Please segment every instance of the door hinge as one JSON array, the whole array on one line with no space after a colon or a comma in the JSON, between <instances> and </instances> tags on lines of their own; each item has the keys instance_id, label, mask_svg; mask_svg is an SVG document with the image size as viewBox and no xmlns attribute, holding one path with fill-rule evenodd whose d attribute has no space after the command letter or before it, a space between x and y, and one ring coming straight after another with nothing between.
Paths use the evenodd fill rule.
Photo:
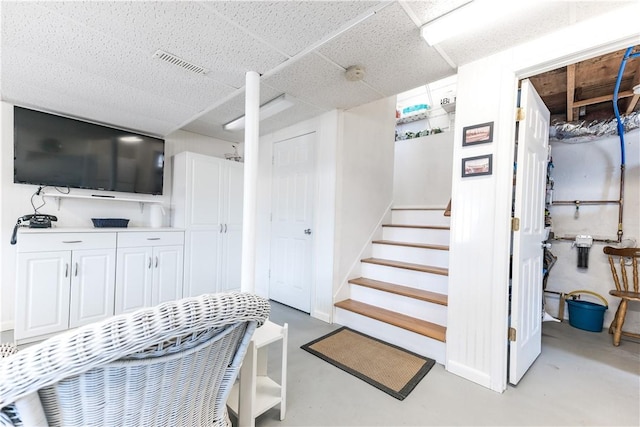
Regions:
<instances>
[{"instance_id":1,"label":"door hinge","mask_svg":"<svg viewBox=\"0 0 640 427\"><path fill-rule=\"evenodd\" d=\"M521 121L525 119L525 112L523 108L517 108L516 117L516 121Z\"/></svg>"},{"instance_id":2,"label":"door hinge","mask_svg":"<svg viewBox=\"0 0 640 427\"><path fill-rule=\"evenodd\" d=\"M511 219L511 227L512 231L519 231L520 227L520 219L516 217L515 217Z\"/></svg>"},{"instance_id":3,"label":"door hinge","mask_svg":"<svg viewBox=\"0 0 640 427\"><path fill-rule=\"evenodd\" d=\"M516 329L511 327L510 326L508 333L508 340L514 342L516 341Z\"/></svg>"}]
</instances>

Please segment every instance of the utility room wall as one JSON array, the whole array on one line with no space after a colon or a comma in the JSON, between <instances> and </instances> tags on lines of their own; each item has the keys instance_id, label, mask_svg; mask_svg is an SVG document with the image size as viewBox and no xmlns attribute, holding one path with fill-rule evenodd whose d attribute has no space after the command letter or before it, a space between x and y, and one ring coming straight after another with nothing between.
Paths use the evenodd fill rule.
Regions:
<instances>
[{"instance_id":1,"label":"utility room wall","mask_svg":"<svg viewBox=\"0 0 640 427\"><path fill-rule=\"evenodd\" d=\"M553 200L619 200L620 165L621 161L619 136L615 135L580 143L570 143L550 140L554 167L550 172L554 182ZM606 244L597 242L590 249L587 269L577 267L577 250L570 241L554 240L550 251L559 258L550 271L546 289L565 293L583 289L598 293L609 301L609 308L605 313L605 329L610 325L620 300L607 294L614 286L607 259L602 250ZM556 237L574 237L578 235L590 235L595 238L608 239L617 239L618 209L616 205L594 206L580 206L576 217L575 205L556 205L551 207L552 229ZM640 129L625 134L626 165L624 197L623 239L634 239L637 246L640 242ZM624 328L633 331L640 331L640 303L630 303ZM546 292L546 311L554 317L558 316L559 296ZM600 302L586 295L585 301ZM565 306L565 318L568 318L568 310Z\"/></svg>"}]
</instances>

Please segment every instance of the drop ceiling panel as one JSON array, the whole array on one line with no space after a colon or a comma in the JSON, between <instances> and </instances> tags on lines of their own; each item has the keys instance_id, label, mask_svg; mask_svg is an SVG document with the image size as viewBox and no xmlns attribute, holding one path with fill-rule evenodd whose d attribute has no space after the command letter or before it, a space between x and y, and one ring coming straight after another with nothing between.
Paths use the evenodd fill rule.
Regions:
<instances>
[{"instance_id":1,"label":"drop ceiling panel","mask_svg":"<svg viewBox=\"0 0 640 427\"><path fill-rule=\"evenodd\" d=\"M421 24L431 21L471 1L472 0L430 0L424 1L406 1L405 3L413 12L419 20Z\"/></svg>"},{"instance_id":2,"label":"drop ceiling panel","mask_svg":"<svg viewBox=\"0 0 640 427\"><path fill-rule=\"evenodd\" d=\"M367 103L381 98L381 95L360 82L347 81L344 75L344 70L334 65L314 53L303 58L273 75L262 79L264 84L300 99L312 100L314 106L321 109L339 108L344 109Z\"/></svg>"},{"instance_id":3,"label":"drop ceiling panel","mask_svg":"<svg viewBox=\"0 0 640 427\"><path fill-rule=\"evenodd\" d=\"M215 10L286 54L293 56L313 44L321 40L326 36L335 32L348 23L375 7L381 2L373 1L279 1L273 2L261 1L239 1L235 2L208 2L202 3L207 7ZM281 25L273 25L274 21Z\"/></svg>"},{"instance_id":4,"label":"drop ceiling panel","mask_svg":"<svg viewBox=\"0 0 640 427\"><path fill-rule=\"evenodd\" d=\"M147 92L123 85L108 79L68 67L64 64L52 62L42 58L16 51L9 55L14 60L3 62L3 84L2 89L3 99L18 104L27 103L49 111L58 112L118 127L123 127L148 133L161 134L180 124L196 113L194 108L154 96ZM31 69L27 75L23 75L24 70L20 65L25 63L29 64ZM158 125L159 130L145 125L150 119ZM29 96L22 92L25 88L32 88ZM62 99L72 100L68 104L62 103ZM91 109L79 108L91 104ZM48 78L51 74L58 77L54 79Z\"/></svg>"},{"instance_id":5,"label":"drop ceiling panel","mask_svg":"<svg viewBox=\"0 0 640 427\"><path fill-rule=\"evenodd\" d=\"M434 49L428 46L420 36L420 31L399 4L395 3L384 9L368 20L330 41L318 51L345 68L356 64L364 66L366 71L364 81L386 96L392 96L399 93L453 74L455 70L450 67ZM387 30L393 28L392 33Z\"/></svg>"},{"instance_id":6,"label":"drop ceiling panel","mask_svg":"<svg viewBox=\"0 0 640 427\"><path fill-rule=\"evenodd\" d=\"M244 86L244 75L247 71L252 70L262 73L284 61L286 57L270 48L228 22L209 9L196 2L181 1L161 2L111 2L45 2L40 4L81 24L89 31L95 31L114 39L118 39L128 44L139 51L141 55L150 55L158 49L162 49L183 59L211 70L219 81L237 88Z\"/></svg>"},{"instance_id":7,"label":"drop ceiling panel","mask_svg":"<svg viewBox=\"0 0 640 427\"><path fill-rule=\"evenodd\" d=\"M20 14L21 20L14 19L5 23L5 36L3 40L3 59L5 63L11 62L23 69L22 73L28 74L33 66L27 62L22 62L12 57L12 52L17 52L16 46L20 49L53 62L57 62L82 72L95 75L108 80L153 94L158 97L199 109L205 109L213 100L222 98L233 91L231 87L217 83L207 76L192 73L144 54L118 39L106 39L102 34L85 30L81 25L67 20L43 8L36 7L28 9L23 9ZM46 74L42 83L47 85L49 80L59 79L56 75ZM86 56L96 59L88 62Z\"/></svg>"}]
</instances>

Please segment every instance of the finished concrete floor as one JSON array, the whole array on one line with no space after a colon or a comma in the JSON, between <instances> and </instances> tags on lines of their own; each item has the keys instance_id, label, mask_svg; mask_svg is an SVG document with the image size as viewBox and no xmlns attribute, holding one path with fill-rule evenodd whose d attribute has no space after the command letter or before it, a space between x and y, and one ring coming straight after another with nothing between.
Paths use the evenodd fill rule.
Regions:
<instances>
[{"instance_id":1,"label":"finished concrete floor","mask_svg":"<svg viewBox=\"0 0 640 427\"><path fill-rule=\"evenodd\" d=\"M287 412L285 420L280 421L278 407L268 411L256 419L256 427L279 426L426 426L460 425L559 426L563 425L640 426L640 343L624 340L618 348L614 347L608 332L596 333L576 329L565 323L544 322L542 353L516 388L511 386L502 394L491 391L446 371L442 365L435 366L404 401L400 401L308 353L300 349L301 345L340 327L322 322L306 314L277 303L272 303L271 321L280 324L289 323ZM279 345L269 347L269 374L279 379Z\"/></svg>"}]
</instances>

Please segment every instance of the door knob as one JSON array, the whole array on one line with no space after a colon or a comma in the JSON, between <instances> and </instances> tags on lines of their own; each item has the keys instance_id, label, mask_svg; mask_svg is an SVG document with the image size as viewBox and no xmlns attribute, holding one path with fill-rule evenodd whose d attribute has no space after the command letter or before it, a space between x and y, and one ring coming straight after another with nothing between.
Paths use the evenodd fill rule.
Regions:
<instances>
[{"instance_id":1,"label":"door knob","mask_svg":"<svg viewBox=\"0 0 640 427\"><path fill-rule=\"evenodd\" d=\"M543 241L542 243L541 241L541 245L543 249L550 249L551 247L551 243L547 243Z\"/></svg>"},{"instance_id":2,"label":"door knob","mask_svg":"<svg viewBox=\"0 0 640 427\"><path fill-rule=\"evenodd\" d=\"M311 229L305 229L304 232L305 234L310 235L311 235Z\"/></svg>"}]
</instances>

